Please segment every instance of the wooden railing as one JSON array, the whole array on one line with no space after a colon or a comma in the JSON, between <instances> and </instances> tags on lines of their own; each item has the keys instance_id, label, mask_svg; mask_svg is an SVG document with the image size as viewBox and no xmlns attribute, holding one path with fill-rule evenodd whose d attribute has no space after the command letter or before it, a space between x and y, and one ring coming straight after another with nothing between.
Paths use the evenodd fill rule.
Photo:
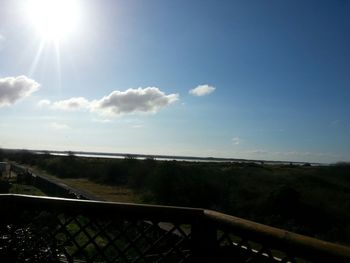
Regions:
<instances>
[{"instance_id":1,"label":"wooden railing","mask_svg":"<svg viewBox=\"0 0 350 263\"><path fill-rule=\"evenodd\" d=\"M0 220L0 262L350 262L350 247L339 245L296 234L209 210L175 207L130 204L31 196L5 194L0 196L1 215Z\"/></svg>"}]
</instances>

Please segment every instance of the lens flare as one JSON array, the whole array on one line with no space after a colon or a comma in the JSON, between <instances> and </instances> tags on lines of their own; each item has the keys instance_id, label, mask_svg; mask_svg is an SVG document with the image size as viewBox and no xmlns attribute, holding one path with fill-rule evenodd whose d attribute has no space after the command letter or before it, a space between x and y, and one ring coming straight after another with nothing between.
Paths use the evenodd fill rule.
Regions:
<instances>
[{"instance_id":1,"label":"lens flare","mask_svg":"<svg viewBox=\"0 0 350 263\"><path fill-rule=\"evenodd\" d=\"M54 40L56 41L61 39L67 37L72 34L76 31L79 23L80 17L80 8L77 0L28 0L27 2L26 11L28 15L29 20L39 35L45 40Z\"/></svg>"}]
</instances>

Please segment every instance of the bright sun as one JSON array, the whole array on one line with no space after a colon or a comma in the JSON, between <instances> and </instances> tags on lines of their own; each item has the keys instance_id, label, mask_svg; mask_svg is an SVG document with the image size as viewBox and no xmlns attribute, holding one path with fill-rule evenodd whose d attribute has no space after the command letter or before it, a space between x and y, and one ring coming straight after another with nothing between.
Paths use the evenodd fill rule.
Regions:
<instances>
[{"instance_id":1,"label":"bright sun","mask_svg":"<svg viewBox=\"0 0 350 263\"><path fill-rule=\"evenodd\" d=\"M77 0L28 0L27 2L26 11L28 15L30 21L33 25L35 29L45 41L57 41L68 36L73 33L77 29L80 16L80 8Z\"/></svg>"}]
</instances>

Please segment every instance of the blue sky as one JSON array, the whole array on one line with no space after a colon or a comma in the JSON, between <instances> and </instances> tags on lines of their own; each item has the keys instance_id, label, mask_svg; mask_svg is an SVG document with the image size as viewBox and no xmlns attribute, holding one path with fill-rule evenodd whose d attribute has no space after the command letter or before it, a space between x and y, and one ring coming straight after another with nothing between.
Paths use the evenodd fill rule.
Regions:
<instances>
[{"instance_id":1,"label":"blue sky","mask_svg":"<svg viewBox=\"0 0 350 263\"><path fill-rule=\"evenodd\" d=\"M18 1L0 0L0 134L0 147L8 148L46 149L226 157L241 158L322 162L350 161L350 1L158 1L74 0L76 10L69 4L58 8L45 19L56 21L37 20L43 14L53 12L29 0ZM70 21L70 8L76 19ZM60 35L54 34L57 28L64 32Z\"/></svg>"}]
</instances>

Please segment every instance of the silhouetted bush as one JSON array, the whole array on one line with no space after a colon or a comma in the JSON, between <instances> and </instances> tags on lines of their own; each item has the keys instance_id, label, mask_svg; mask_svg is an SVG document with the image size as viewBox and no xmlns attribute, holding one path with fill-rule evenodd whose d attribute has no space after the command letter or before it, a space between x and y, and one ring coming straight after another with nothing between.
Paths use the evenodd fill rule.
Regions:
<instances>
[{"instance_id":1,"label":"silhouetted bush","mask_svg":"<svg viewBox=\"0 0 350 263\"><path fill-rule=\"evenodd\" d=\"M0 161L4 161L5 154L3 150L0 148Z\"/></svg>"},{"instance_id":2,"label":"silhouetted bush","mask_svg":"<svg viewBox=\"0 0 350 263\"><path fill-rule=\"evenodd\" d=\"M10 188L11 188L11 186L8 182L4 181L3 182L0 178L0 194L3 193L8 193Z\"/></svg>"}]
</instances>

